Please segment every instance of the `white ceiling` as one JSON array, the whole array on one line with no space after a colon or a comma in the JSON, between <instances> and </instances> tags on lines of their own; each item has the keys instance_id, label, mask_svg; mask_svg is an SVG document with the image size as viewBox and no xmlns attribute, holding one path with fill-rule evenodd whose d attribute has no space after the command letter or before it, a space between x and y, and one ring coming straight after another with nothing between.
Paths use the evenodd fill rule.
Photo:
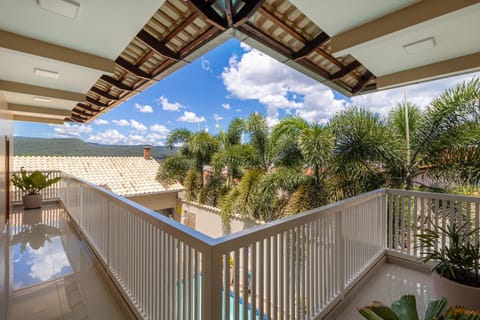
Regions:
<instances>
[{"instance_id":1,"label":"white ceiling","mask_svg":"<svg viewBox=\"0 0 480 320\"><path fill-rule=\"evenodd\" d=\"M52 102L46 102L36 101L32 98L36 97L33 95L13 92L3 91L3 93L8 103L33 106L44 107L55 109L72 110L75 106L77 102L73 101L60 99L50 98Z\"/></svg>"},{"instance_id":2,"label":"white ceiling","mask_svg":"<svg viewBox=\"0 0 480 320\"><path fill-rule=\"evenodd\" d=\"M313 21L324 31L331 37L355 27L400 9L418 1L419 0L326 0L290 0L294 5L304 13L307 17Z\"/></svg>"},{"instance_id":3,"label":"white ceiling","mask_svg":"<svg viewBox=\"0 0 480 320\"><path fill-rule=\"evenodd\" d=\"M122 0L75 0L74 2L81 4L77 19L71 19L42 9L37 5L36 0L1 0L0 21L0 29L88 53L115 60L123 50L162 4L166 0L136 0L132 1Z\"/></svg>"},{"instance_id":4,"label":"white ceiling","mask_svg":"<svg viewBox=\"0 0 480 320\"><path fill-rule=\"evenodd\" d=\"M86 93L95 83L103 72L63 62L36 56L8 49L0 48L0 80L4 80L61 90L80 93ZM45 70L58 72L60 75L58 79L54 79L37 76L33 73L35 68Z\"/></svg>"},{"instance_id":5,"label":"white ceiling","mask_svg":"<svg viewBox=\"0 0 480 320\"><path fill-rule=\"evenodd\" d=\"M480 51L480 7L480 3L419 24L356 46L346 50L378 77L384 75L462 56ZM434 36L436 47L412 54L407 53L402 46ZM339 52L339 56L347 52Z\"/></svg>"},{"instance_id":6,"label":"white ceiling","mask_svg":"<svg viewBox=\"0 0 480 320\"><path fill-rule=\"evenodd\" d=\"M79 51L111 60L115 60L147 22L166 0L71 0L81 5L76 19L71 19L40 8L35 0L0 0L0 30L6 31ZM102 74L101 71L0 47L0 80L15 82L77 93L86 94ZM8 103L69 110L73 109L79 101L71 101L54 99L50 102L40 102L33 100L33 95L8 92L3 92ZM34 68L58 72L60 76L57 80L34 75Z\"/></svg>"}]
</instances>

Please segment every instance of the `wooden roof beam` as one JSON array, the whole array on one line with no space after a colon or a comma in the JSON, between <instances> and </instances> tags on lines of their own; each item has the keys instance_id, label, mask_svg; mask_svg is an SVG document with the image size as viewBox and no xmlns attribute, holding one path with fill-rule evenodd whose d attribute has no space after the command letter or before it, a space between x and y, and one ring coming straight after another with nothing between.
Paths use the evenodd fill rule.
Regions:
<instances>
[{"instance_id":1,"label":"wooden roof beam","mask_svg":"<svg viewBox=\"0 0 480 320\"><path fill-rule=\"evenodd\" d=\"M371 72L367 70L361 77L359 81L357 83L352 89L352 94L356 94L363 90L371 79L375 77L374 76Z\"/></svg>"},{"instance_id":2,"label":"wooden roof beam","mask_svg":"<svg viewBox=\"0 0 480 320\"><path fill-rule=\"evenodd\" d=\"M314 39L307 43L306 43L304 47L297 52L292 55L292 59L296 61L303 58L308 55L330 39L330 38L325 32L321 32L321 33L314 38Z\"/></svg>"},{"instance_id":3,"label":"wooden roof beam","mask_svg":"<svg viewBox=\"0 0 480 320\"><path fill-rule=\"evenodd\" d=\"M341 78L345 76L357 68L361 66L361 63L358 61L356 60L354 61L337 72L330 76L329 75L329 80L336 80Z\"/></svg>"},{"instance_id":4,"label":"wooden roof beam","mask_svg":"<svg viewBox=\"0 0 480 320\"><path fill-rule=\"evenodd\" d=\"M177 61L180 59L180 55L177 53L168 48L165 44L161 42L156 38L148 32L144 30L141 30L137 35L136 37L146 44L147 46L158 54L164 57Z\"/></svg>"},{"instance_id":5,"label":"wooden roof beam","mask_svg":"<svg viewBox=\"0 0 480 320\"><path fill-rule=\"evenodd\" d=\"M92 113L96 113L100 111L100 110L95 109L88 105L82 103L78 103L77 106L78 107L79 107L87 111Z\"/></svg>"},{"instance_id":6,"label":"wooden roof beam","mask_svg":"<svg viewBox=\"0 0 480 320\"><path fill-rule=\"evenodd\" d=\"M138 67L132 64L126 60L121 57L118 57L115 61L117 65L126 71L140 78L149 80L152 78L149 74L142 70Z\"/></svg>"},{"instance_id":7,"label":"wooden roof beam","mask_svg":"<svg viewBox=\"0 0 480 320\"><path fill-rule=\"evenodd\" d=\"M265 0L244 0L244 4L237 14L233 17L233 27L237 27L245 23L250 17L254 15L256 11L260 8L264 1Z\"/></svg>"},{"instance_id":8,"label":"wooden roof beam","mask_svg":"<svg viewBox=\"0 0 480 320\"><path fill-rule=\"evenodd\" d=\"M348 49L361 44L378 38L404 29L409 27L467 7L479 3L480 0L423 0L415 3L409 6L376 19L332 37L331 48L331 52L339 55L343 55L347 53Z\"/></svg>"},{"instance_id":9,"label":"wooden roof beam","mask_svg":"<svg viewBox=\"0 0 480 320\"><path fill-rule=\"evenodd\" d=\"M105 104L88 96L87 97L86 95L85 100L88 102L102 108L105 108L109 106L108 104Z\"/></svg>"},{"instance_id":10,"label":"wooden roof beam","mask_svg":"<svg viewBox=\"0 0 480 320\"><path fill-rule=\"evenodd\" d=\"M189 1L198 12L211 24L217 28L223 31L227 29L228 25L227 21L222 17L212 8L211 4L208 3L203 0L189 0Z\"/></svg>"},{"instance_id":11,"label":"wooden roof beam","mask_svg":"<svg viewBox=\"0 0 480 320\"><path fill-rule=\"evenodd\" d=\"M119 98L112 95L107 92L105 92L96 87L93 87L89 90L91 91L96 94L97 94L102 97L109 100L116 101L120 100Z\"/></svg>"},{"instance_id":12,"label":"wooden roof beam","mask_svg":"<svg viewBox=\"0 0 480 320\"><path fill-rule=\"evenodd\" d=\"M126 85L112 77L107 75L103 75L99 78L101 79L110 85L120 90L130 92L134 90L133 88Z\"/></svg>"},{"instance_id":13,"label":"wooden roof beam","mask_svg":"<svg viewBox=\"0 0 480 320\"><path fill-rule=\"evenodd\" d=\"M73 114L68 117L74 121L74 122L78 122L83 123L88 119L86 118L81 117L83 116L77 115L73 115Z\"/></svg>"}]
</instances>

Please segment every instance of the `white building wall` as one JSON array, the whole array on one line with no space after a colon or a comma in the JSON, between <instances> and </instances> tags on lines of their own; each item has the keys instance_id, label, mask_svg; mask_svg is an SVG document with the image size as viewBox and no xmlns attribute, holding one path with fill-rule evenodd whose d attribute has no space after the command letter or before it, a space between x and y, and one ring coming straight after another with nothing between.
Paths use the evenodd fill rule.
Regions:
<instances>
[{"instance_id":1,"label":"white building wall","mask_svg":"<svg viewBox=\"0 0 480 320\"><path fill-rule=\"evenodd\" d=\"M229 227L223 225L219 209L194 203L192 202L182 201L182 205L181 222L192 227L188 223L184 223L186 217L193 214L194 224L194 229L207 235L214 238L222 237L227 234L238 232L252 227L259 224L259 223L251 219L238 217L232 217Z\"/></svg>"}]
</instances>

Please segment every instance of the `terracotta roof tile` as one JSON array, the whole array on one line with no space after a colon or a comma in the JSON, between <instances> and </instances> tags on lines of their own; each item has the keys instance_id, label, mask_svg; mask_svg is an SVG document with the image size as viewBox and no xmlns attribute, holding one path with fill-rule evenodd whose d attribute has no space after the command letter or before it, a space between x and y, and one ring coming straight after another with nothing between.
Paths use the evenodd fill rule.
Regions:
<instances>
[{"instance_id":1,"label":"terracotta roof tile","mask_svg":"<svg viewBox=\"0 0 480 320\"><path fill-rule=\"evenodd\" d=\"M150 194L183 190L183 187L177 183L170 185L166 185L162 184L156 180L156 175L160 165L156 160L147 160L142 157L74 157L52 156L14 156L14 171L19 171L22 166L29 170L43 170L62 171L108 189L122 196L130 196Z\"/></svg>"}]
</instances>

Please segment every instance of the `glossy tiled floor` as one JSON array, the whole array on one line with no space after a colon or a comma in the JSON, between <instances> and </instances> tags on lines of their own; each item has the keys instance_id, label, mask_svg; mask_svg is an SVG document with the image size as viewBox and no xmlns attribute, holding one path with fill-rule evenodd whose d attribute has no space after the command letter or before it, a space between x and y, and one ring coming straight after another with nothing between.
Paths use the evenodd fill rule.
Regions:
<instances>
[{"instance_id":1,"label":"glossy tiled floor","mask_svg":"<svg viewBox=\"0 0 480 320\"><path fill-rule=\"evenodd\" d=\"M369 304L374 300L383 302L384 304L389 305L394 301L399 299L403 294L414 294L416 297L418 314L423 318L428 302L433 300L431 289L430 275L392 264L385 264L370 281L365 286L349 305L341 314L337 319L364 319L357 311L358 308Z\"/></svg>"},{"instance_id":2,"label":"glossy tiled floor","mask_svg":"<svg viewBox=\"0 0 480 320\"><path fill-rule=\"evenodd\" d=\"M10 274L9 320L24 319L125 319L120 308L97 268L91 253L70 226L65 211L56 205L43 205L42 210L30 210L23 213L23 209L15 209L10 221L10 255L11 259Z\"/></svg>"}]
</instances>

